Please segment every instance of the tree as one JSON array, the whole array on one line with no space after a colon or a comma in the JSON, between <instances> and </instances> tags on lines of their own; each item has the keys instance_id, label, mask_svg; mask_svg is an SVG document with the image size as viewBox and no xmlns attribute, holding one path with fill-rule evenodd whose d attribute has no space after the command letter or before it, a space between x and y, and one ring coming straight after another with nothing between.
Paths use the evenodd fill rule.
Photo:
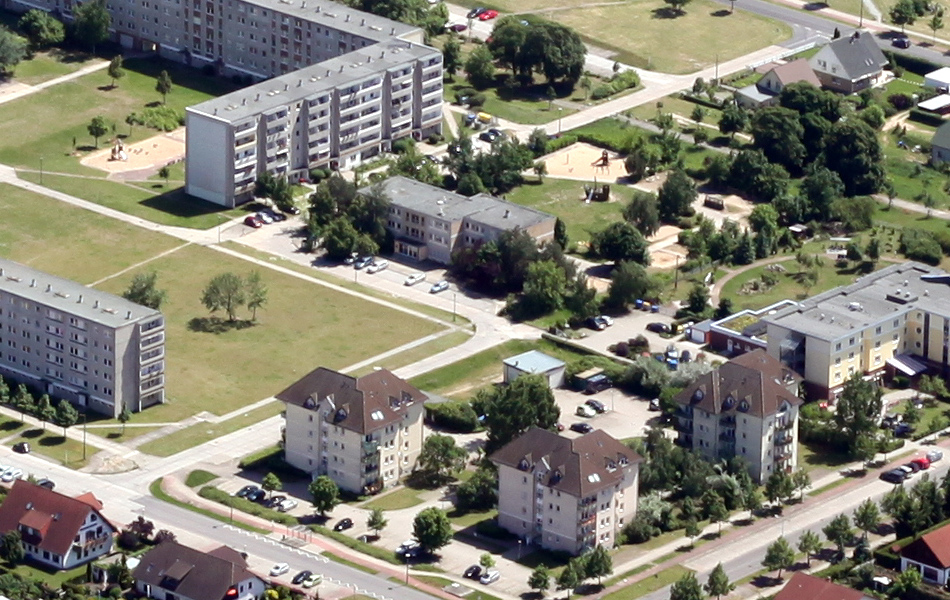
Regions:
<instances>
[{"instance_id":1,"label":"tree","mask_svg":"<svg viewBox=\"0 0 950 600\"><path fill-rule=\"evenodd\" d=\"M485 569L490 569L496 565L496 561L490 553L486 552L481 554L479 558L479 565Z\"/></svg>"},{"instance_id":2,"label":"tree","mask_svg":"<svg viewBox=\"0 0 950 600\"><path fill-rule=\"evenodd\" d=\"M63 428L63 436L66 437L66 430L77 423L79 419L79 414L76 408L67 400L63 399L58 404L55 413L54 422Z\"/></svg>"},{"instance_id":3,"label":"tree","mask_svg":"<svg viewBox=\"0 0 950 600\"><path fill-rule=\"evenodd\" d=\"M229 321L235 321L237 308L245 304L247 299L243 280L239 276L232 273L224 273L216 276L208 283L202 294L201 301L208 310L213 313L223 309L228 315Z\"/></svg>"},{"instance_id":4,"label":"tree","mask_svg":"<svg viewBox=\"0 0 950 600\"><path fill-rule=\"evenodd\" d=\"M835 172L823 166L811 168L803 179L800 188L801 193L808 203L806 212L809 217L819 221L826 221L831 219L833 202L844 194L845 188L840 176Z\"/></svg>"},{"instance_id":5,"label":"tree","mask_svg":"<svg viewBox=\"0 0 950 600\"><path fill-rule=\"evenodd\" d=\"M904 33L906 25L913 25L916 20L917 16L913 0L900 0L889 10L889 16L892 23L901 27L901 32Z\"/></svg>"},{"instance_id":6,"label":"tree","mask_svg":"<svg viewBox=\"0 0 950 600\"><path fill-rule=\"evenodd\" d=\"M710 574L704 587L706 593L717 598L717 600L722 596L727 595L735 589L735 585L730 581L720 561Z\"/></svg>"},{"instance_id":7,"label":"tree","mask_svg":"<svg viewBox=\"0 0 950 600\"><path fill-rule=\"evenodd\" d=\"M567 250L569 241L566 224L558 217L555 222L554 231L554 241L559 245L562 250Z\"/></svg>"},{"instance_id":8,"label":"tree","mask_svg":"<svg viewBox=\"0 0 950 600\"><path fill-rule=\"evenodd\" d=\"M529 81L533 72L544 76L549 84L560 78L573 86L582 75L586 49L576 31L559 23L513 15L500 19L495 26L488 47L494 57L499 63L508 67L521 79Z\"/></svg>"},{"instance_id":9,"label":"tree","mask_svg":"<svg viewBox=\"0 0 950 600\"><path fill-rule=\"evenodd\" d=\"M927 394L939 399L945 399L950 397L950 391L948 391L946 384L942 378L935 376L923 375L918 384L918 389L920 393Z\"/></svg>"},{"instance_id":10,"label":"tree","mask_svg":"<svg viewBox=\"0 0 950 600\"><path fill-rule=\"evenodd\" d=\"M108 74L111 80L112 80L111 87L116 88L116 81L124 77L126 73L123 67L123 59L121 55L116 55L110 62L108 69ZM166 181L167 177L165 177Z\"/></svg>"},{"instance_id":11,"label":"tree","mask_svg":"<svg viewBox=\"0 0 950 600\"><path fill-rule=\"evenodd\" d=\"M367 528L373 531L375 536L379 538L379 532L386 528L388 521L385 517L382 509L378 508L373 508L370 513L367 520Z\"/></svg>"},{"instance_id":12,"label":"tree","mask_svg":"<svg viewBox=\"0 0 950 600\"><path fill-rule=\"evenodd\" d=\"M838 548L839 552L843 552L844 546L852 540L854 535L854 531L850 523L848 516L842 513L833 518L822 530L827 540L835 544Z\"/></svg>"},{"instance_id":13,"label":"tree","mask_svg":"<svg viewBox=\"0 0 950 600\"><path fill-rule=\"evenodd\" d=\"M906 599L918 597L918 589L922 583L922 576L920 572L917 568L908 568L898 574L887 591L888 597Z\"/></svg>"},{"instance_id":14,"label":"tree","mask_svg":"<svg viewBox=\"0 0 950 600\"><path fill-rule=\"evenodd\" d=\"M846 257L849 261L856 262L861 261L863 257L861 249L856 242L849 242L846 247Z\"/></svg>"},{"instance_id":15,"label":"tree","mask_svg":"<svg viewBox=\"0 0 950 600\"><path fill-rule=\"evenodd\" d=\"M526 316L538 316L548 314L562 307L566 293L567 283L567 276L563 268L552 260L544 260L529 264L523 287L523 293L518 301Z\"/></svg>"},{"instance_id":16,"label":"tree","mask_svg":"<svg viewBox=\"0 0 950 600\"><path fill-rule=\"evenodd\" d=\"M883 154L877 134L870 126L858 119L846 119L833 124L825 140L825 161L828 168L837 173L844 184L845 193L849 196L873 194L879 191L883 186L885 178L883 163Z\"/></svg>"},{"instance_id":17,"label":"tree","mask_svg":"<svg viewBox=\"0 0 950 600\"><path fill-rule=\"evenodd\" d=\"M639 264L629 261L620 263L613 271L611 277L611 282L608 292L607 303L611 306L619 308L625 308L639 299L650 298L654 296L661 287L653 276L647 272L645 268Z\"/></svg>"},{"instance_id":18,"label":"tree","mask_svg":"<svg viewBox=\"0 0 950 600\"><path fill-rule=\"evenodd\" d=\"M810 562L812 555L820 551L822 546L818 534L810 530L806 530L800 537L798 545L798 550L805 554L808 567L810 567Z\"/></svg>"},{"instance_id":19,"label":"tree","mask_svg":"<svg viewBox=\"0 0 950 600\"><path fill-rule=\"evenodd\" d=\"M729 135L734 138L736 133L742 132L748 124L748 115L743 109L733 104L729 104L722 112L719 123L719 131L725 135Z\"/></svg>"},{"instance_id":20,"label":"tree","mask_svg":"<svg viewBox=\"0 0 950 600\"><path fill-rule=\"evenodd\" d=\"M456 73L461 66L461 60L462 56L461 49L461 45L456 37L453 36L448 39L443 47L443 67L453 80Z\"/></svg>"},{"instance_id":21,"label":"tree","mask_svg":"<svg viewBox=\"0 0 950 600\"><path fill-rule=\"evenodd\" d=\"M911 427L915 429L921 418L921 409L918 408L917 402L914 399L910 398L905 402L905 408L903 416L903 421L907 423Z\"/></svg>"},{"instance_id":22,"label":"tree","mask_svg":"<svg viewBox=\"0 0 950 600\"><path fill-rule=\"evenodd\" d=\"M874 382L864 380L860 373L855 373L846 383L837 404L833 419L838 427L851 454L855 455L858 448L857 442L863 437L873 437L877 429L877 422L881 414L882 406L882 392Z\"/></svg>"},{"instance_id":23,"label":"tree","mask_svg":"<svg viewBox=\"0 0 950 600\"><path fill-rule=\"evenodd\" d=\"M55 408L51 405L51 401L48 394L43 394L37 402L35 416L43 422L44 432L46 429L46 423L51 422L55 419L57 412Z\"/></svg>"},{"instance_id":24,"label":"tree","mask_svg":"<svg viewBox=\"0 0 950 600\"><path fill-rule=\"evenodd\" d=\"M444 510L434 507L430 507L419 512L416 516L413 523L413 536L419 543L423 551L430 553L446 545L451 541L453 532L450 522Z\"/></svg>"},{"instance_id":25,"label":"tree","mask_svg":"<svg viewBox=\"0 0 950 600\"><path fill-rule=\"evenodd\" d=\"M95 140L95 147L98 148L98 139L107 134L109 130L107 122L103 116L96 116L91 121L87 127L89 133Z\"/></svg>"},{"instance_id":26,"label":"tree","mask_svg":"<svg viewBox=\"0 0 950 600\"><path fill-rule=\"evenodd\" d=\"M773 504L781 502L788 498L793 494L795 487L791 476L783 470L776 470L770 476L766 482L765 491L766 498Z\"/></svg>"},{"instance_id":27,"label":"tree","mask_svg":"<svg viewBox=\"0 0 950 600\"><path fill-rule=\"evenodd\" d=\"M933 40L936 44L936 32L944 27L944 24L942 20L943 12L943 7L938 7L935 11L928 24L928 27L932 30L933 34Z\"/></svg>"},{"instance_id":28,"label":"tree","mask_svg":"<svg viewBox=\"0 0 950 600\"><path fill-rule=\"evenodd\" d=\"M872 237L866 246L864 252L866 257L872 264L876 264L880 257L880 243L877 237Z\"/></svg>"},{"instance_id":29,"label":"tree","mask_svg":"<svg viewBox=\"0 0 950 600\"><path fill-rule=\"evenodd\" d=\"M771 106L757 110L752 121L750 131L753 135L755 146L762 150L770 162L779 163L793 173L799 172L807 153L802 141L804 130L800 122L798 113L788 108Z\"/></svg>"},{"instance_id":30,"label":"tree","mask_svg":"<svg viewBox=\"0 0 950 600\"><path fill-rule=\"evenodd\" d=\"M767 232L774 236L778 231L778 225L779 217L778 213L772 205L768 204L760 204L754 206L748 218L749 224L753 232L758 233Z\"/></svg>"},{"instance_id":31,"label":"tree","mask_svg":"<svg viewBox=\"0 0 950 600\"><path fill-rule=\"evenodd\" d=\"M168 187L168 182L170 175L170 170L168 166L162 166L159 170L157 174L159 177L165 180L165 186Z\"/></svg>"},{"instance_id":32,"label":"tree","mask_svg":"<svg viewBox=\"0 0 950 600\"><path fill-rule=\"evenodd\" d=\"M464 468L467 454L464 449L456 445L455 437L438 434L433 434L426 438L416 462L416 468L426 480L436 485L441 485L452 478Z\"/></svg>"},{"instance_id":33,"label":"tree","mask_svg":"<svg viewBox=\"0 0 950 600\"><path fill-rule=\"evenodd\" d=\"M578 574L575 561L570 561L558 577L556 583L557 590L566 590L567 594L566 598L569 599L574 590L577 586L579 584L580 578Z\"/></svg>"},{"instance_id":34,"label":"tree","mask_svg":"<svg viewBox=\"0 0 950 600\"><path fill-rule=\"evenodd\" d=\"M804 497L804 491L809 488L812 484L808 471L803 468L799 468L793 473L791 477L794 488L800 493L799 501L803 501Z\"/></svg>"},{"instance_id":35,"label":"tree","mask_svg":"<svg viewBox=\"0 0 950 600\"><path fill-rule=\"evenodd\" d=\"M612 559L606 548L602 545L597 545L592 552L586 555L586 559L584 565L585 578L592 578L596 577L598 581L598 586L601 585L602 577L612 574Z\"/></svg>"},{"instance_id":36,"label":"tree","mask_svg":"<svg viewBox=\"0 0 950 600\"><path fill-rule=\"evenodd\" d=\"M703 315L709 307L709 291L705 284L700 281L693 285L688 294L686 307L693 315Z\"/></svg>"},{"instance_id":37,"label":"tree","mask_svg":"<svg viewBox=\"0 0 950 600\"><path fill-rule=\"evenodd\" d=\"M685 14L685 7L691 0L664 0L664 2L670 6L677 14L681 15Z\"/></svg>"},{"instance_id":38,"label":"tree","mask_svg":"<svg viewBox=\"0 0 950 600\"><path fill-rule=\"evenodd\" d=\"M729 512L721 496L714 492L711 496L711 501L708 505L704 506L704 511L710 522L718 524L718 533L721 537L721 531L722 523L728 520Z\"/></svg>"},{"instance_id":39,"label":"tree","mask_svg":"<svg viewBox=\"0 0 950 600\"><path fill-rule=\"evenodd\" d=\"M123 407L123 409L120 413L117 418L122 425L122 429L121 436L125 434L126 425L131 418L132 414L127 407Z\"/></svg>"},{"instance_id":40,"label":"tree","mask_svg":"<svg viewBox=\"0 0 950 600\"><path fill-rule=\"evenodd\" d=\"M112 19L106 5L106 0L90 0L74 7L73 12L73 30L76 38L82 43L91 47L93 54L97 45L107 40L110 35L109 31L112 25Z\"/></svg>"},{"instance_id":41,"label":"tree","mask_svg":"<svg viewBox=\"0 0 950 600\"><path fill-rule=\"evenodd\" d=\"M782 571L790 567L794 564L794 551L784 537L780 537L767 548L765 557L761 563L766 569L778 571L777 577L782 580Z\"/></svg>"},{"instance_id":42,"label":"tree","mask_svg":"<svg viewBox=\"0 0 950 600\"><path fill-rule=\"evenodd\" d=\"M690 539L690 546L693 546L695 540L702 532L695 517L690 517L686 522L684 530L685 535Z\"/></svg>"},{"instance_id":43,"label":"tree","mask_svg":"<svg viewBox=\"0 0 950 600\"><path fill-rule=\"evenodd\" d=\"M276 474L272 472L268 472L264 477L261 484L261 488L270 496L275 491L280 491L282 488L282 482Z\"/></svg>"},{"instance_id":44,"label":"tree","mask_svg":"<svg viewBox=\"0 0 950 600\"><path fill-rule=\"evenodd\" d=\"M681 168L676 168L669 175L667 179L661 187L658 194L658 208L661 220L670 223L674 223L678 217L687 215L691 209L691 204L697 199L697 193L694 181Z\"/></svg>"},{"instance_id":45,"label":"tree","mask_svg":"<svg viewBox=\"0 0 950 600\"><path fill-rule=\"evenodd\" d=\"M476 88L482 89L491 85L494 80L495 72L494 60L492 53L486 45L480 45L471 53L465 63L464 68L467 74L468 81Z\"/></svg>"},{"instance_id":46,"label":"tree","mask_svg":"<svg viewBox=\"0 0 950 600\"><path fill-rule=\"evenodd\" d=\"M155 310L159 310L167 296L166 291L157 288L157 272L152 271L145 273L137 273L133 278L129 286L123 294L123 298L130 301Z\"/></svg>"},{"instance_id":47,"label":"tree","mask_svg":"<svg viewBox=\"0 0 950 600\"><path fill-rule=\"evenodd\" d=\"M540 375L523 375L507 386L499 388L485 388L478 393L473 402L473 407L478 415L484 415L483 423L488 432L484 454L489 455L529 429L534 426L544 429L550 429L555 426L560 416L560 412L546 378Z\"/></svg>"},{"instance_id":48,"label":"tree","mask_svg":"<svg viewBox=\"0 0 950 600\"><path fill-rule=\"evenodd\" d=\"M547 169L545 161L536 161L533 166L533 170L536 175L541 183L543 183L543 176L547 173Z\"/></svg>"},{"instance_id":49,"label":"tree","mask_svg":"<svg viewBox=\"0 0 950 600\"><path fill-rule=\"evenodd\" d=\"M331 511L339 502L339 489L336 483L328 476L322 475L313 480L308 487L308 492L310 493L313 507L320 512L320 516L325 516L326 512Z\"/></svg>"},{"instance_id":50,"label":"tree","mask_svg":"<svg viewBox=\"0 0 950 600\"><path fill-rule=\"evenodd\" d=\"M16 528L4 534L0 540L0 555L9 565L14 566L23 561L25 557L25 552L23 548L21 533Z\"/></svg>"},{"instance_id":51,"label":"tree","mask_svg":"<svg viewBox=\"0 0 950 600\"><path fill-rule=\"evenodd\" d=\"M155 90L162 95L163 101L162 99L163 106L166 102L167 95L173 90L173 83L170 76L166 70L162 70L157 78Z\"/></svg>"},{"instance_id":52,"label":"tree","mask_svg":"<svg viewBox=\"0 0 950 600\"><path fill-rule=\"evenodd\" d=\"M657 197L650 193L638 190L634 190L632 199L623 210L623 218L639 230L644 236L648 237L654 235L661 225Z\"/></svg>"},{"instance_id":53,"label":"tree","mask_svg":"<svg viewBox=\"0 0 950 600\"><path fill-rule=\"evenodd\" d=\"M35 413L37 408L35 399L24 384L19 384L17 390L12 399L13 406L21 412L21 422L23 422L25 414L30 413Z\"/></svg>"},{"instance_id":54,"label":"tree","mask_svg":"<svg viewBox=\"0 0 950 600\"><path fill-rule=\"evenodd\" d=\"M693 572L689 572L672 584L670 591L670 600L702 600L704 595L701 585Z\"/></svg>"},{"instance_id":55,"label":"tree","mask_svg":"<svg viewBox=\"0 0 950 600\"><path fill-rule=\"evenodd\" d=\"M28 38L31 48L35 50L42 50L54 45L62 43L65 37L65 30L62 22L57 19L47 11L35 9L31 9L22 16L17 23L17 29L24 33Z\"/></svg>"},{"instance_id":56,"label":"tree","mask_svg":"<svg viewBox=\"0 0 950 600\"><path fill-rule=\"evenodd\" d=\"M868 498L857 507L853 514L853 519L854 523L863 533L864 539L867 539L869 531L876 529L880 523L881 518L879 509L877 503Z\"/></svg>"},{"instance_id":57,"label":"tree","mask_svg":"<svg viewBox=\"0 0 950 600\"><path fill-rule=\"evenodd\" d=\"M268 289L264 283L260 274L258 271L252 271L246 278L243 283L246 296L246 307L252 311L252 320L256 320L256 310L262 307L267 303L268 295Z\"/></svg>"},{"instance_id":58,"label":"tree","mask_svg":"<svg viewBox=\"0 0 950 600\"><path fill-rule=\"evenodd\" d=\"M544 564L539 564L532 572L527 582L530 588L542 595L551 587L551 577L550 572Z\"/></svg>"},{"instance_id":59,"label":"tree","mask_svg":"<svg viewBox=\"0 0 950 600\"><path fill-rule=\"evenodd\" d=\"M617 221L609 225L604 229L591 235L590 245L592 250L600 257L618 263L622 261L633 261L648 267L650 263L648 245L643 235L637 228L627 221Z\"/></svg>"}]
</instances>

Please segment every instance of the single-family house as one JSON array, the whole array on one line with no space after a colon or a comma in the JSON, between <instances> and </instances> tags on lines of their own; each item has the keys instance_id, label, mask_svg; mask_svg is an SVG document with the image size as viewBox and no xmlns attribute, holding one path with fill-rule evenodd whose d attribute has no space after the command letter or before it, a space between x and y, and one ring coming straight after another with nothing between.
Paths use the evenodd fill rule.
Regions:
<instances>
[{"instance_id":1,"label":"single-family house","mask_svg":"<svg viewBox=\"0 0 950 600\"><path fill-rule=\"evenodd\" d=\"M950 121L941 125L934 134L931 143L931 159L934 164L950 161Z\"/></svg>"},{"instance_id":2,"label":"single-family house","mask_svg":"<svg viewBox=\"0 0 950 600\"><path fill-rule=\"evenodd\" d=\"M42 564L59 570L70 569L93 560L109 552L113 545L113 537L117 530L101 513L103 505L92 493L86 493L74 498L42 487L25 480L17 480L0 507L0 535L16 530L20 533L26 557Z\"/></svg>"},{"instance_id":3,"label":"single-family house","mask_svg":"<svg viewBox=\"0 0 950 600\"><path fill-rule=\"evenodd\" d=\"M939 90L945 90L950 89L950 67L943 67L928 73L924 76L924 87L933 88Z\"/></svg>"},{"instance_id":4,"label":"single-family house","mask_svg":"<svg viewBox=\"0 0 950 600\"><path fill-rule=\"evenodd\" d=\"M919 537L901 550L901 571L911 568L919 569L924 581L944 586L950 583L950 524Z\"/></svg>"},{"instance_id":5,"label":"single-family house","mask_svg":"<svg viewBox=\"0 0 950 600\"><path fill-rule=\"evenodd\" d=\"M538 374L544 376L551 388L558 388L564 385L566 367L565 362L536 350L526 352L503 360L504 368L504 383L510 384L523 374Z\"/></svg>"},{"instance_id":6,"label":"single-family house","mask_svg":"<svg viewBox=\"0 0 950 600\"><path fill-rule=\"evenodd\" d=\"M870 597L861 592L840 584L802 572L796 572L780 592L773 598L776 600L871 600Z\"/></svg>"},{"instance_id":7,"label":"single-family house","mask_svg":"<svg viewBox=\"0 0 950 600\"><path fill-rule=\"evenodd\" d=\"M737 90L735 94L736 102L740 107L753 109L778 104L778 96L785 87L793 83L805 82L820 88L821 83L806 59L800 58L774 67L765 73L756 83Z\"/></svg>"},{"instance_id":8,"label":"single-family house","mask_svg":"<svg viewBox=\"0 0 950 600\"><path fill-rule=\"evenodd\" d=\"M158 600L210 600L214 599L239 600L256 600L262 596L266 588L265 581L250 571L245 556L230 547L222 546L208 552L203 552L180 544L174 541L165 541L147 552L132 572L136 589L140 595Z\"/></svg>"},{"instance_id":9,"label":"single-family house","mask_svg":"<svg viewBox=\"0 0 950 600\"><path fill-rule=\"evenodd\" d=\"M809 63L822 85L829 89L846 93L854 93L873 86L882 80L884 68L888 66L889 62L875 41L873 35L866 31L858 30L847 36L843 36L825 45L810 59Z\"/></svg>"}]
</instances>

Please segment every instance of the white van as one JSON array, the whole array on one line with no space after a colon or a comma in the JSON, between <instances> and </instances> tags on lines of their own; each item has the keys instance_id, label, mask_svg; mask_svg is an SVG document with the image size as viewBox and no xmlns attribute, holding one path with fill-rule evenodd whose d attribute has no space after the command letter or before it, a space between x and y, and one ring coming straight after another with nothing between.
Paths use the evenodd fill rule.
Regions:
<instances>
[{"instance_id":1,"label":"white van","mask_svg":"<svg viewBox=\"0 0 950 600\"><path fill-rule=\"evenodd\" d=\"M484 585L488 585L495 582L499 580L500 576L500 572L496 569L488 569L480 578L480 583Z\"/></svg>"}]
</instances>

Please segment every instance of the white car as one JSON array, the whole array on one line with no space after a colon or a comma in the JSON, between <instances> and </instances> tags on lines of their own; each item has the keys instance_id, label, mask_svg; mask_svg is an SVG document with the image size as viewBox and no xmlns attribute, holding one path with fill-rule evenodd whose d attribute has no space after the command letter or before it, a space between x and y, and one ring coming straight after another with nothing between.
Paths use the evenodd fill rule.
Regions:
<instances>
[{"instance_id":1,"label":"white car","mask_svg":"<svg viewBox=\"0 0 950 600\"><path fill-rule=\"evenodd\" d=\"M258 220L265 224L271 224L275 221L270 215L263 211L260 211L255 215Z\"/></svg>"},{"instance_id":2,"label":"white car","mask_svg":"<svg viewBox=\"0 0 950 600\"><path fill-rule=\"evenodd\" d=\"M374 261L371 265L367 267L366 272L371 274L387 269L390 263L386 260L380 260L378 261Z\"/></svg>"},{"instance_id":3,"label":"white car","mask_svg":"<svg viewBox=\"0 0 950 600\"><path fill-rule=\"evenodd\" d=\"M14 472L18 470L15 467L9 466L0 474L0 481L8 483L13 481L15 477L14 476Z\"/></svg>"},{"instance_id":4,"label":"white car","mask_svg":"<svg viewBox=\"0 0 950 600\"><path fill-rule=\"evenodd\" d=\"M293 499L286 499L280 503L277 507L278 511L283 512L287 512L298 506L298 502Z\"/></svg>"},{"instance_id":5,"label":"white car","mask_svg":"<svg viewBox=\"0 0 950 600\"><path fill-rule=\"evenodd\" d=\"M320 584L322 581L322 575L314 573L304 580L301 584L303 588L310 588Z\"/></svg>"},{"instance_id":6,"label":"white car","mask_svg":"<svg viewBox=\"0 0 950 600\"><path fill-rule=\"evenodd\" d=\"M279 576L285 574L289 572L289 565L286 563L276 563L270 571L270 576Z\"/></svg>"},{"instance_id":7,"label":"white car","mask_svg":"<svg viewBox=\"0 0 950 600\"><path fill-rule=\"evenodd\" d=\"M605 315L600 315L599 317L608 327L613 325L614 324L614 320L610 317Z\"/></svg>"},{"instance_id":8,"label":"white car","mask_svg":"<svg viewBox=\"0 0 950 600\"><path fill-rule=\"evenodd\" d=\"M500 572L498 570L489 568L479 579L480 583L484 585L488 585L495 582L499 580L500 576Z\"/></svg>"},{"instance_id":9,"label":"white car","mask_svg":"<svg viewBox=\"0 0 950 600\"><path fill-rule=\"evenodd\" d=\"M405 281L405 286L412 286L420 282L424 281L426 277L424 273L413 273L408 276Z\"/></svg>"},{"instance_id":10,"label":"white car","mask_svg":"<svg viewBox=\"0 0 950 600\"><path fill-rule=\"evenodd\" d=\"M576 412L577 415L590 418L596 416L596 411L590 406L583 404L578 406Z\"/></svg>"}]
</instances>

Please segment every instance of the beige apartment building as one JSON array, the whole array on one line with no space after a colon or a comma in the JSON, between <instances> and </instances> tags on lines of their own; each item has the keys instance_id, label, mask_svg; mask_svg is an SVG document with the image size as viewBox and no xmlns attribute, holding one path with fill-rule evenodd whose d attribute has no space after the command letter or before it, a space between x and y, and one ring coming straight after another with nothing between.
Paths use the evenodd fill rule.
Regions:
<instances>
[{"instance_id":1,"label":"beige apartment building","mask_svg":"<svg viewBox=\"0 0 950 600\"><path fill-rule=\"evenodd\" d=\"M562 551L577 555L598 545L610 547L616 544L623 526L636 516L640 456L602 430L596 430L577 438L568 438L547 430L532 428L493 454L490 459L498 468L498 524L528 544L534 544L549 550Z\"/></svg>"},{"instance_id":2,"label":"beige apartment building","mask_svg":"<svg viewBox=\"0 0 950 600\"><path fill-rule=\"evenodd\" d=\"M911 375L921 374L921 366L944 378L950 377L950 275L943 270L912 261L889 266L858 279L855 283L820 294L766 317L768 353L802 375L809 398L836 399L849 378L857 373L869 379L880 380L888 369Z\"/></svg>"},{"instance_id":3,"label":"beige apartment building","mask_svg":"<svg viewBox=\"0 0 950 600\"><path fill-rule=\"evenodd\" d=\"M736 357L701 377L673 398L678 405L675 427L678 433L677 443L698 453L712 463L738 456L746 461L751 476L757 483L763 483L778 469L789 472L795 469L797 462L798 410L802 402L796 393L801 378L762 349L757 349Z\"/></svg>"},{"instance_id":4,"label":"beige apartment building","mask_svg":"<svg viewBox=\"0 0 950 600\"><path fill-rule=\"evenodd\" d=\"M370 494L395 485L412 471L422 447L424 437L423 418L425 394L383 368L357 379L320 366L275 396L285 403L285 459L290 464L315 476L328 475L343 490L357 494Z\"/></svg>"},{"instance_id":5,"label":"beige apartment building","mask_svg":"<svg viewBox=\"0 0 950 600\"><path fill-rule=\"evenodd\" d=\"M387 226L395 239L395 253L420 261L429 260L444 264L451 263L453 253L464 247L472 247L497 239L502 233L516 228L528 232L539 244L553 239L556 218L552 215L485 194L468 197L401 176L395 176L380 182L391 203Z\"/></svg>"},{"instance_id":6,"label":"beige apartment building","mask_svg":"<svg viewBox=\"0 0 950 600\"><path fill-rule=\"evenodd\" d=\"M52 397L66 399L83 408L115 418L125 409L135 412L164 401L165 377L164 349L165 339L164 318L160 312L128 301L120 297L33 269L10 260L0 259L0 372L6 378L39 388Z\"/></svg>"}]
</instances>

